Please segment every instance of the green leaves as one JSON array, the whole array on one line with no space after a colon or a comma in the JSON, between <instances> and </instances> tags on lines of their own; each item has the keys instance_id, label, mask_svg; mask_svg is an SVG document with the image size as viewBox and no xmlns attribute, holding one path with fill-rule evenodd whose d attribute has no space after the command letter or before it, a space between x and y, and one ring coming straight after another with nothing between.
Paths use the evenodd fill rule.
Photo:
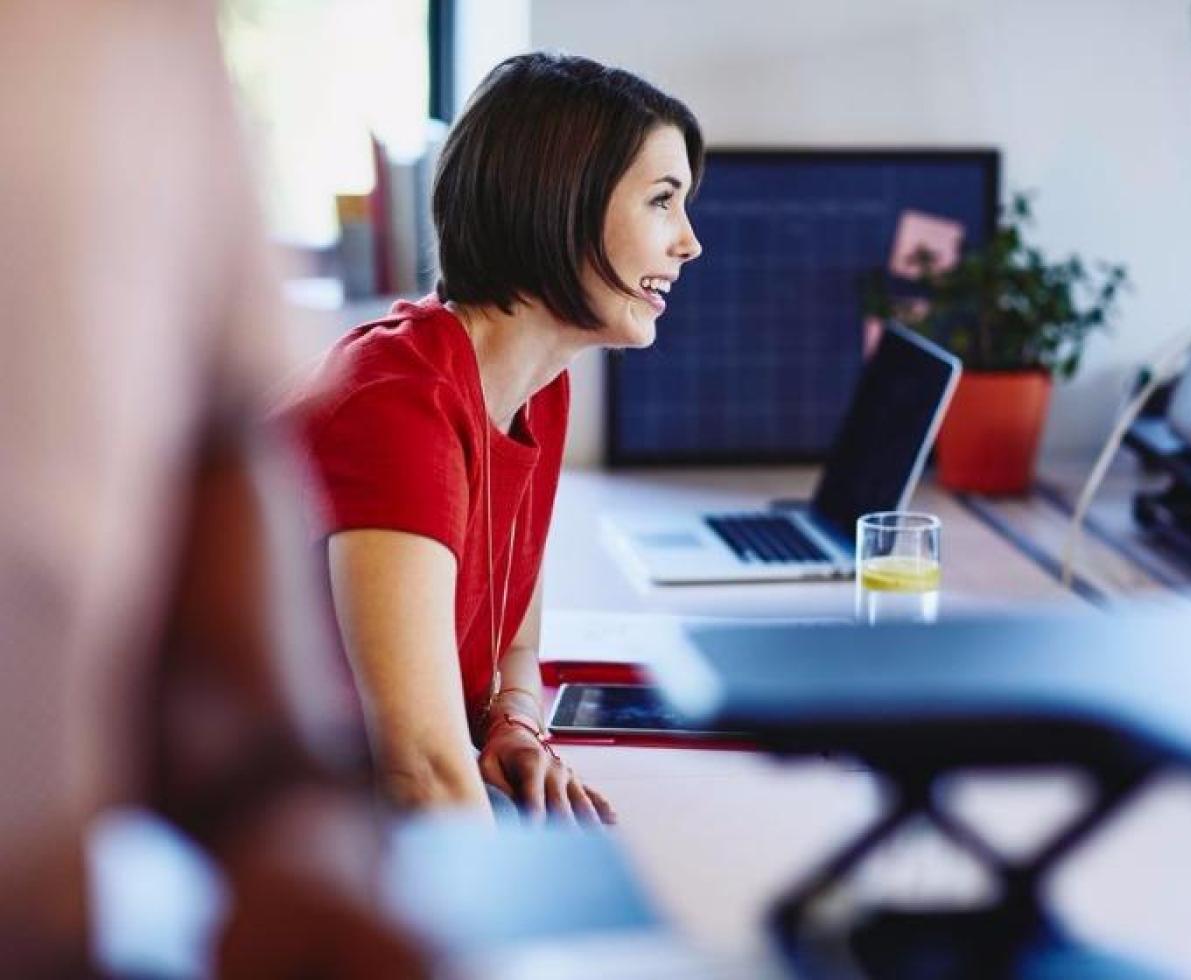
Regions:
<instances>
[{"instance_id":1,"label":"green leaves","mask_svg":"<svg viewBox=\"0 0 1191 980\"><path fill-rule=\"evenodd\" d=\"M1063 381L1077 372L1088 336L1096 330L1109 329L1117 313L1120 293L1131 286L1125 265L1097 261L1091 268L1078 256L1050 263L1038 248L1027 243L1024 231L1033 221L1030 196L1019 192L1002 208L998 228L984 246L966 251L951 270L938 271L934 254L921 248L909 260L915 275L912 281L894 280L883 269L872 272L862 284L862 305L867 314L883 318L894 316L951 349L972 370L1043 369Z\"/></svg>"}]
</instances>

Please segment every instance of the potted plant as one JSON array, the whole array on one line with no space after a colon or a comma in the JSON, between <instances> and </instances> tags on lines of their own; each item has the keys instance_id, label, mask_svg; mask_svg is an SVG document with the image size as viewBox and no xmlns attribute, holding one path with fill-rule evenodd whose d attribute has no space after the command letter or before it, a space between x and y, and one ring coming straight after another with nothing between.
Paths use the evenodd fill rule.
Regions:
<instances>
[{"instance_id":1,"label":"potted plant","mask_svg":"<svg viewBox=\"0 0 1191 980\"><path fill-rule=\"evenodd\" d=\"M932 250L919 247L906 262L910 276L898 279L885 272L872 275L865 287L863 305L867 313L885 319L893 316L956 353L966 368L938 437L938 480L953 489L995 494L1022 493L1030 486L1053 379L1066 380L1077 372L1090 333L1108 327L1115 316L1120 292L1129 285L1125 266L1098 262L1091 268L1076 255L1054 263L1026 241L1024 229L1033 222L1029 196L1018 193L1001 212L996 230L984 245L965 251L944 268Z\"/></svg>"}]
</instances>

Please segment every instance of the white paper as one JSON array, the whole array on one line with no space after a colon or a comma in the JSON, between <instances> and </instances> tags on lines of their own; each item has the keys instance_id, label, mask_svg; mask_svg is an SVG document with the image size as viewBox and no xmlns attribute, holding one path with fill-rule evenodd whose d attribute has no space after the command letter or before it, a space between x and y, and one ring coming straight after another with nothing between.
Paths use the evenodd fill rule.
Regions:
<instances>
[{"instance_id":1,"label":"white paper","mask_svg":"<svg viewBox=\"0 0 1191 980\"><path fill-rule=\"evenodd\" d=\"M730 625L743 628L793 624L810 627L851 622L841 618L738 618L683 616L657 613L624 613L600 611L544 610L540 658L544 662L582 662L647 665L684 648L684 626Z\"/></svg>"}]
</instances>

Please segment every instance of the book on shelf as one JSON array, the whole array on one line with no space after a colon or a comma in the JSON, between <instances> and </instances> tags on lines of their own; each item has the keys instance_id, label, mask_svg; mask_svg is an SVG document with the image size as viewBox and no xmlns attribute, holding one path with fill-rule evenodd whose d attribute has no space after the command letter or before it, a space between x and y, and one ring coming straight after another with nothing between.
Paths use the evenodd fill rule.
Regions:
<instances>
[{"instance_id":1,"label":"book on shelf","mask_svg":"<svg viewBox=\"0 0 1191 980\"><path fill-rule=\"evenodd\" d=\"M349 300L373 296L377 293L376 282L377 263L375 257L376 238L371 211L369 196L358 194L336 194L336 207L340 233L339 246L340 273L343 286L344 297Z\"/></svg>"},{"instance_id":2,"label":"book on shelf","mask_svg":"<svg viewBox=\"0 0 1191 980\"><path fill-rule=\"evenodd\" d=\"M431 209L433 175L444 136L440 127L428 128L425 145L421 153L396 152L378 135L372 134L372 152L376 183L371 198L376 240L377 289L384 294L415 295L428 291L433 285L435 242Z\"/></svg>"},{"instance_id":3,"label":"book on shelf","mask_svg":"<svg viewBox=\"0 0 1191 980\"><path fill-rule=\"evenodd\" d=\"M375 284L378 294L390 294L389 265L390 237L388 231L389 202L387 157L383 143L375 133L370 133L371 152L374 174L374 187L369 196L374 239Z\"/></svg>"}]
</instances>

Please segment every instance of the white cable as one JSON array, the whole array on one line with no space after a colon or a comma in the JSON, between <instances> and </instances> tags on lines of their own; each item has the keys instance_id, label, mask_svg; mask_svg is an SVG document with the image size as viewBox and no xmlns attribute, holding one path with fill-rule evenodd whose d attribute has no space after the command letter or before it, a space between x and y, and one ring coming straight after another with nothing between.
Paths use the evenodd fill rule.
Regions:
<instances>
[{"instance_id":1,"label":"white cable","mask_svg":"<svg viewBox=\"0 0 1191 980\"><path fill-rule=\"evenodd\" d=\"M1191 350L1191 338L1182 337L1171 349L1158 357L1149 380L1129 401L1119 415L1080 493L1073 513L1065 543L1061 574L1063 587L1071 588L1073 565L1086 513L1126 432L1154 391L1171 376Z\"/></svg>"}]
</instances>

